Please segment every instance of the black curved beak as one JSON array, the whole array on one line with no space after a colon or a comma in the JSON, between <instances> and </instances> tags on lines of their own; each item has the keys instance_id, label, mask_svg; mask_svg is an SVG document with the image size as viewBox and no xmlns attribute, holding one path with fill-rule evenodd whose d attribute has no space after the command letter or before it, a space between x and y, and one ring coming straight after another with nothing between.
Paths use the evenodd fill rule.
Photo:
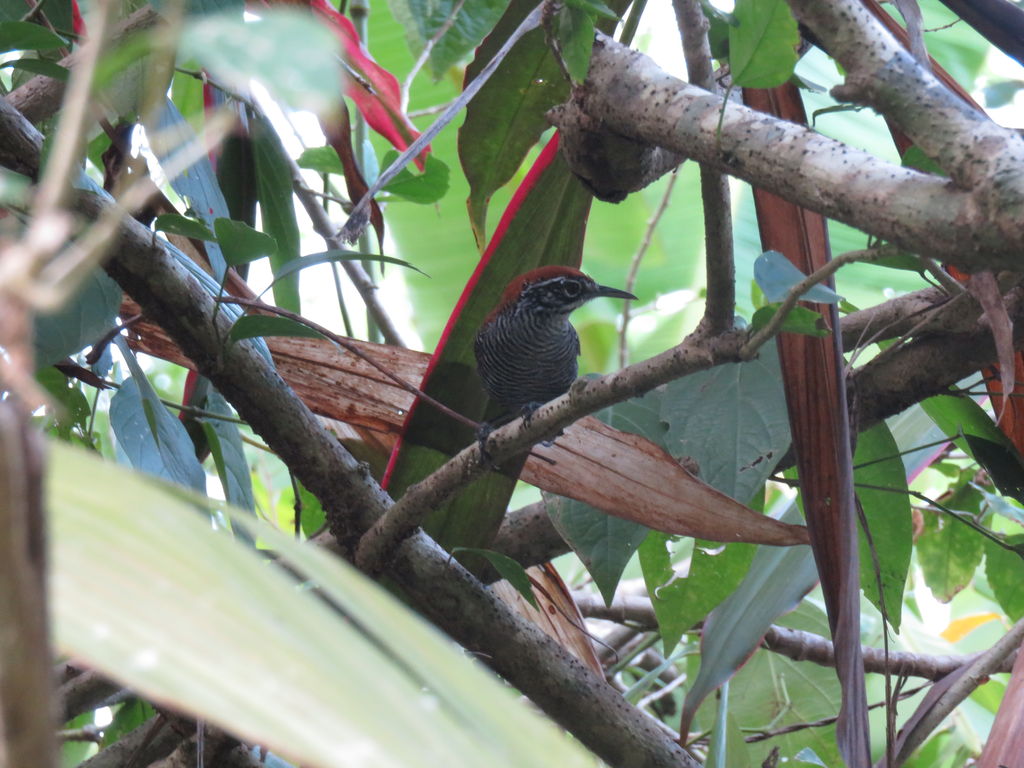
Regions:
<instances>
[{"instance_id":1,"label":"black curved beak","mask_svg":"<svg viewBox=\"0 0 1024 768\"><path fill-rule=\"evenodd\" d=\"M594 294L595 297L608 297L632 300L637 300L637 297L626 291L606 286L602 286L598 285Z\"/></svg>"}]
</instances>

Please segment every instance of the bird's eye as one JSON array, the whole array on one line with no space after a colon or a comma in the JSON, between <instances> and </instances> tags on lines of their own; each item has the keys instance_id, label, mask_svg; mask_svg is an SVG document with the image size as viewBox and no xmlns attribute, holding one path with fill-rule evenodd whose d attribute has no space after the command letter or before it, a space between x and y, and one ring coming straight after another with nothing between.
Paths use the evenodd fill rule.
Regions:
<instances>
[{"instance_id":1,"label":"bird's eye","mask_svg":"<svg viewBox=\"0 0 1024 768\"><path fill-rule=\"evenodd\" d=\"M565 281L562 285L562 291L566 297L572 299L578 297L582 291L582 287L577 281Z\"/></svg>"}]
</instances>

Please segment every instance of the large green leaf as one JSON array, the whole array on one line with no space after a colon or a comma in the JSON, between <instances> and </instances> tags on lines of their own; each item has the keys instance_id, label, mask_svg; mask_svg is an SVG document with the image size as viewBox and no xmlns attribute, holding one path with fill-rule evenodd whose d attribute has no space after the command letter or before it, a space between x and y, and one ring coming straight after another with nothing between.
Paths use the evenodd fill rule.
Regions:
<instances>
[{"instance_id":1,"label":"large green leaf","mask_svg":"<svg viewBox=\"0 0 1024 768\"><path fill-rule=\"evenodd\" d=\"M797 61L796 49L800 40L796 22L785 0L737 0L733 16L735 23L729 27L729 56L731 72L735 85L752 88L771 88L786 82L791 76Z\"/></svg>"},{"instance_id":2,"label":"large green leaf","mask_svg":"<svg viewBox=\"0 0 1024 768\"><path fill-rule=\"evenodd\" d=\"M277 242L277 250L270 258L271 265L276 275L300 257L300 236L292 190L291 166L284 147L274 128L265 117L254 115L251 119L252 150L255 166L258 195L263 230ZM301 311L299 293L299 277L295 276L276 280L273 287L275 303L279 306L297 313Z\"/></svg>"},{"instance_id":3,"label":"large green leaf","mask_svg":"<svg viewBox=\"0 0 1024 768\"><path fill-rule=\"evenodd\" d=\"M894 630L898 631L900 626L903 592L910 563L913 539L913 526L905 470L897 445L884 421L859 435L853 461L856 492L868 526L879 566L879 575L875 574L874 561L863 528L859 526L861 586L866 597L880 610L878 579L880 575L886 611Z\"/></svg>"},{"instance_id":4,"label":"large green leaf","mask_svg":"<svg viewBox=\"0 0 1024 768\"><path fill-rule=\"evenodd\" d=\"M573 548L593 578L606 603L610 605L622 573L633 554L648 535L649 529L636 523L607 515L581 502L572 499L545 493L544 497L546 509L555 527L564 540Z\"/></svg>"},{"instance_id":5,"label":"large green leaf","mask_svg":"<svg viewBox=\"0 0 1024 768\"><path fill-rule=\"evenodd\" d=\"M941 429L956 443L959 448L973 457L989 474L1000 492L1024 502L1024 458L1013 444L995 424L989 415L972 398L944 395L939 395L923 401L921 406Z\"/></svg>"},{"instance_id":6,"label":"large green leaf","mask_svg":"<svg viewBox=\"0 0 1024 768\"><path fill-rule=\"evenodd\" d=\"M730 683L732 692L730 713L748 735L752 730L783 731L785 726L807 723L833 717L841 706L840 688L834 670L802 661L793 660L766 650L756 653ZM836 743L834 723L820 727L795 730L758 743L757 755L765 755L778 746L783 755L794 755L809 748L817 755L821 766L843 766ZM780 618L778 623L784 626L825 636L829 633L827 620L822 610L809 601L804 601L794 612Z\"/></svg>"},{"instance_id":7,"label":"large green leaf","mask_svg":"<svg viewBox=\"0 0 1024 768\"><path fill-rule=\"evenodd\" d=\"M639 549L639 557L645 582L657 619L666 655L670 653L684 633L702 619L731 593L741 581L749 568L755 549L752 545L735 543L723 546L698 540L694 542L688 573L685 578L677 577L669 549L671 536L652 530Z\"/></svg>"},{"instance_id":8,"label":"large green leaf","mask_svg":"<svg viewBox=\"0 0 1024 768\"><path fill-rule=\"evenodd\" d=\"M702 481L746 504L761 487L788 448L790 441L789 423L776 350L772 343L754 361L719 366L672 382L665 387L661 405L661 419L669 425L663 446L674 456L691 458L698 464Z\"/></svg>"},{"instance_id":9,"label":"large green leaf","mask_svg":"<svg viewBox=\"0 0 1024 768\"><path fill-rule=\"evenodd\" d=\"M747 575L736 590L714 610L704 624L700 670L686 696L683 709L683 723L690 723L702 701L714 690L738 671L756 649L762 637L777 617L793 609L819 579L810 547L794 547L784 548L759 546ZM800 516L794 503L781 519L787 522L799 522Z\"/></svg>"},{"instance_id":10,"label":"large green leaf","mask_svg":"<svg viewBox=\"0 0 1024 768\"><path fill-rule=\"evenodd\" d=\"M997 600L1011 621L1015 622L1024 617L1024 590L1021 585L1024 584L1024 561L1016 552L1012 552L987 539L984 544L986 559L985 573L988 581ZM1018 546L1024 543L1024 536L1016 535L1007 539L1009 543Z\"/></svg>"},{"instance_id":11,"label":"large green leaf","mask_svg":"<svg viewBox=\"0 0 1024 768\"><path fill-rule=\"evenodd\" d=\"M341 68L338 62L336 39L327 26L307 13L289 9L261 9L259 20L246 22L236 13L212 14L187 20L180 42L180 57L197 59L220 83L246 93L251 79L256 78L265 85L272 96L295 108L324 114L335 105L342 87Z\"/></svg>"},{"instance_id":12,"label":"large green leaf","mask_svg":"<svg viewBox=\"0 0 1024 768\"><path fill-rule=\"evenodd\" d=\"M981 536L965 524L942 513L927 511L923 513L924 527L917 539L917 557L926 583L938 600L948 602L970 582L982 559L984 543ZM944 505L956 511L969 513L977 512L981 499L980 493L969 485L964 485Z\"/></svg>"},{"instance_id":13,"label":"large green leaf","mask_svg":"<svg viewBox=\"0 0 1024 768\"><path fill-rule=\"evenodd\" d=\"M544 113L567 98L569 87L545 40L544 30L538 29L523 36L467 108L465 121L459 131L459 157L471 190L467 203L470 221L478 246L482 249L487 240L486 217L491 196L512 178L529 151L549 127ZM531 0L511 0L504 15L478 49L474 60L467 69L466 80L470 81L487 65L512 32L537 4ZM622 12L628 3L616 0L610 4L615 12ZM605 32L610 32L607 19L596 25Z\"/></svg>"},{"instance_id":14,"label":"large green leaf","mask_svg":"<svg viewBox=\"0 0 1024 768\"><path fill-rule=\"evenodd\" d=\"M100 269L95 269L85 280L79 292L62 308L55 313L38 315L35 319L33 338L34 353L37 367L51 365L93 343L114 326L114 319L120 306L122 293L120 287Z\"/></svg>"},{"instance_id":15,"label":"large green leaf","mask_svg":"<svg viewBox=\"0 0 1024 768\"><path fill-rule=\"evenodd\" d=\"M120 447L133 467L148 473L199 491L205 491L205 474L195 454L195 448L182 422L172 416L158 397L124 339L119 336L115 341L132 374L122 385L110 402L110 423Z\"/></svg>"},{"instance_id":16,"label":"large green leaf","mask_svg":"<svg viewBox=\"0 0 1024 768\"><path fill-rule=\"evenodd\" d=\"M272 548L306 584L221 530L213 530L207 517L196 510L205 501L172 495L156 483L83 451L53 444L47 483L52 542L51 577L55 634L58 649L149 698L215 723L236 735L311 768L346 766L523 766L553 762L567 766L592 766L595 759L516 700L516 694L494 679L385 592L336 559L312 547L303 546L249 516L232 516L232 522ZM323 600L308 585L313 584L329 599Z\"/></svg>"},{"instance_id":17,"label":"large green leaf","mask_svg":"<svg viewBox=\"0 0 1024 768\"><path fill-rule=\"evenodd\" d=\"M543 29L527 33L515 46L467 108L465 121L459 131L459 157L470 188L470 196L467 202L471 226L481 250L487 241L486 219L488 204L493 193L509 181L521 164L527 152L549 127L543 113L566 98L568 87L545 41ZM478 50L476 57L466 71L467 81L475 77L491 59L511 33L536 5L529 0L512 0L504 16Z\"/></svg>"},{"instance_id":18,"label":"large green leaf","mask_svg":"<svg viewBox=\"0 0 1024 768\"><path fill-rule=\"evenodd\" d=\"M508 4L508 0L475 0L461 3L456 0L389 0L388 5L392 13L405 29L409 47L417 57L429 43L433 45L429 53L430 68L435 79L441 78L447 70L473 51L491 30ZM458 11L447 30L442 33L442 29L459 6Z\"/></svg>"},{"instance_id":19,"label":"large green leaf","mask_svg":"<svg viewBox=\"0 0 1024 768\"><path fill-rule=\"evenodd\" d=\"M250 511L254 511L254 503L251 476L248 463L245 457L242 438L237 424L227 420L208 417L203 417L201 421L217 470L226 500L238 508ZM204 410L230 418L234 417L234 413L223 396L211 388L204 401Z\"/></svg>"}]
</instances>

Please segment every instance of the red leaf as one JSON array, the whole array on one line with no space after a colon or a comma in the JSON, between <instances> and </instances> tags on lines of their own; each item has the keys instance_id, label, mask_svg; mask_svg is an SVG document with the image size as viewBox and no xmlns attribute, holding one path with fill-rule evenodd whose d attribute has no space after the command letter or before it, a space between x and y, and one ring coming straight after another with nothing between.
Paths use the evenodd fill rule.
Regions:
<instances>
[{"instance_id":1,"label":"red leaf","mask_svg":"<svg viewBox=\"0 0 1024 768\"><path fill-rule=\"evenodd\" d=\"M860 649L859 614L860 590L849 427L840 343L835 333L823 338L781 333L778 345L805 515L836 649L837 671L843 691L843 702L837 725L837 742L848 765L870 765L870 750L863 662ZM764 191L755 188L755 204L763 248L780 251L806 275L823 266L830 257L825 219L820 215L794 205ZM788 84L770 90L744 89L744 101L748 106L793 122L807 123L802 101L795 86ZM831 319L830 326L839 322L833 306L809 305Z\"/></svg>"},{"instance_id":2,"label":"red leaf","mask_svg":"<svg viewBox=\"0 0 1024 768\"><path fill-rule=\"evenodd\" d=\"M71 0L72 27L75 34L81 38L87 36L87 29L78 4L76 0Z\"/></svg>"},{"instance_id":3,"label":"red leaf","mask_svg":"<svg viewBox=\"0 0 1024 768\"><path fill-rule=\"evenodd\" d=\"M352 22L340 13L325 0L308 0L313 11L328 21L333 27L342 44L345 59L351 71L348 79L347 94L355 103L371 128L386 138L400 151L405 149L420 135L401 110L400 89L397 79L374 61L362 44ZM423 171L422 156L416 160L417 167Z\"/></svg>"}]
</instances>

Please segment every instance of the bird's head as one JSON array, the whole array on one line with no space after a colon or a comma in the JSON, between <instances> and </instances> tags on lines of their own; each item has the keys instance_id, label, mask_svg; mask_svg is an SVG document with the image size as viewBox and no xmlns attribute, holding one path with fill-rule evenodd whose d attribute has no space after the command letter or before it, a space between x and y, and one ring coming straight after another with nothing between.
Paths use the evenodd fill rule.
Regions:
<instances>
[{"instance_id":1,"label":"bird's head","mask_svg":"<svg viewBox=\"0 0 1024 768\"><path fill-rule=\"evenodd\" d=\"M499 303L488 317L487 322L498 314L509 310L520 311L532 311L549 315L567 315L589 301L602 296L635 300L635 296L625 291L601 285L579 270L563 266L545 266L527 272L513 279L505 290Z\"/></svg>"}]
</instances>

